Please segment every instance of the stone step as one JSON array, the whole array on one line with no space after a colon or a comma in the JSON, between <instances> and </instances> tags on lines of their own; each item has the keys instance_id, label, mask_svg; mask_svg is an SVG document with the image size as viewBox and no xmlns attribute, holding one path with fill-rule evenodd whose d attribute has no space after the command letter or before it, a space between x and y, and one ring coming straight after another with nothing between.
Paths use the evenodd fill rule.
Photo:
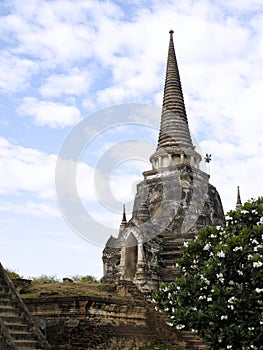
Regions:
<instances>
[{"instance_id":1,"label":"stone step","mask_svg":"<svg viewBox=\"0 0 263 350\"><path fill-rule=\"evenodd\" d=\"M0 298L0 310L16 309L16 303L13 301L9 299L1 300Z\"/></svg>"},{"instance_id":2,"label":"stone step","mask_svg":"<svg viewBox=\"0 0 263 350\"><path fill-rule=\"evenodd\" d=\"M9 289L8 292L4 292L0 291L0 298L7 299L5 298L10 298L11 294L9 293Z\"/></svg>"},{"instance_id":3,"label":"stone step","mask_svg":"<svg viewBox=\"0 0 263 350\"><path fill-rule=\"evenodd\" d=\"M125 293L127 293L132 296L133 299L140 300L145 300L145 298L143 294L142 294L138 288L132 281L124 280L119 280L117 286L117 290L120 290L122 287L125 291Z\"/></svg>"},{"instance_id":4,"label":"stone step","mask_svg":"<svg viewBox=\"0 0 263 350\"><path fill-rule=\"evenodd\" d=\"M184 339L187 343L187 347L190 349L205 350L207 350L207 348L202 338L187 331L183 331L181 332L182 334Z\"/></svg>"},{"instance_id":5,"label":"stone step","mask_svg":"<svg viewBox=\"0 0 263 350\"><path fill-rule=\"evenodd\" d=\"M8 286L4 285L0 285L0 293L5 293L3 294L8 293L9 293L9 289Z\"/></svg>"},{"instance_id":6,"label":"stone step","mask_svg":"<svg viewBox=\"0 0 263 350\"><path fill-rule=\"evenodd\" d=\"M14 330L15 331L19 331L23 332L28 330L28 326L27 324L22 322L22 319L21 322L5 322L6 327L8 328L10 332Z\"/></svg>"},{"instance_id":7,"label":"stone step","mask_svg":"<svg viewBox=\"0 0 263 350\"><path fill-rule=\"evenodd\" d=\"M190 239L190 240L194 238L196 235L196 233L192 232L185 232L187 233L183 232L185 233L176 233L171 235L167 235L163 236L163 238L166 243L166 241L168 242L172 241L176 239L184 239L182 240Z\"/></svg>"},{"instance_id":8,"label":"stone step","mask_svg":"<svg viewBox=\"0 0 263 350\"><path fill-rule=\"evenodd\" d=\"M35 339L32 333L28 331L24 331L10 330L9 332L11 336L14 340L24 340L35 341Z\"/></svg>"},{"instance_id":9,"label":"stone step","mask_svg":"<svg viewBox=\"0 0 263 350\"><path fill-rule=\"evenodd\" d=\"M37 331L37 328L33 321L30 317L23 302L15 291L15 287L13 283L8 279L5 270L0 263L0 316L4 323L10 336L18 350L34 350L38 349L37 344L41 341L44 345L45 349L51 348L40 331Z\"/></svg>"},{"instance_id":10,"label":"stone step","mask_svg":"<svg viewBox=\"0 0 263 350\"><path fill-rule=\"evenodd\" d=\"M14 305L14 302L12 302L10 296L9 297L3 298L0 297L0 306L7 305Z\"/></svg>"},{"instance_id":11,"label":"stone step","mask_svg":"<svg viewBox=\"0 0 263 350\"><path fill-rule=\"evenodd\" d=\"M180 249L176 250L174 250L160 251L159 255L162 259L163 256L164 258L168 256L174 256L175 258L175 259L182 255L183 253L184 252Z\"/></svg>"},{"instance_id":12,"label":"stone step","mask_svg":"<svg viewBox=\"0 0 263 350\"><path fill-rule=\"evenodd\" d=\"M187 243L191 242L193 240L188 239L186 240L175 240L171 242L165 242L162 247L164 251L165 250L183 249L184 244Z\"/></svg>"},{"instance_id":13,"label":"stone step","mask_svg":"<svg viewBox=\"0 0 263 350\"><path fill-rule=\"evenodd\" d=\"M14 340L15 345L17 346L19 350L23 348L25 348L36 349L37 347L37 341L33 340Z\"/></svg>"},{"instance_id":14,"label":"stone step","mask_svg":"<svg viewBox=\"0 0 263 350\"><path fill-rule=\"evenodd\" d=\"M0 317L7 317L5 316L11 317L9 316L16 317L20 317L21 314L20 311L15 308L11 308L7 306L6 307L0 306Z\"/></svg>"},{"instance_id":15,"label":"stone step","mask_svg":"<svg viewBox=\"0 0 263 350\"><path fill-rule=\"evenodd\" d=\"M18 323L24 323L25 321L24 322L21 316L17 316L8 314L3 314L5 315L0 315L0 316L3 320L5 324L8 323L13 323L11 324Z\"/></svg>"}]
</instances>

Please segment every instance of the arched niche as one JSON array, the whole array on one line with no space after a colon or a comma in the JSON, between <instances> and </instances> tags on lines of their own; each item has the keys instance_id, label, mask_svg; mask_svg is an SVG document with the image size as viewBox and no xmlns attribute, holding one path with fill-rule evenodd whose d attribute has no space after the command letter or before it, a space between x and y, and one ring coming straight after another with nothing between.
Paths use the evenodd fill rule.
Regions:
<instances>
[{"instance_id":1,"label":"arched niche","mask_svg":"<svg viewBox=\"0 0 263 350\"><path fill-rule=\"evenodd\" d=\"M131 280L133 280L135 276L137 268L138 256L138 242L136 238L133 233L130 233L126 240L125 245L125 255L124 274L124 278Z\"/></svg>"}]
</instances>

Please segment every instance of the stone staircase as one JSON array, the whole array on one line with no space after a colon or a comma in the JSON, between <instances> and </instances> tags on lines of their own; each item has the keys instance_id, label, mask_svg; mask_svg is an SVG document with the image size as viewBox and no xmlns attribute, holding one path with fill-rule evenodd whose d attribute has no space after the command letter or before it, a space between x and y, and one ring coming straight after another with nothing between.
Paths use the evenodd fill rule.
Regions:
<instances>
[{"instance_id":1,"label":"stone staircase","mask_svg":"<svg viewBox=\"0 0 263 350\"><path fill-rule=\"evenodd\" d=\"M167 325L168 319L167 315L162 312L156 311L154 305L146 301L145 296L132 281L126 280L119 280L116 285L117 291L123 296L132 298L134 300L145 301L145 306L147 310L147 323L150 328L152 328L153 334L160 334L160 338L168 340L167 344L164 341L164 345L167 345L171 342L176 345L177 350L208 350L203 340L196 335L190 332L184 331L179 331Z\"/></svg>"},{"instance_id":2,"label":"stone staircase","mask_svg":"<svg viewBox=\"0 0 263 350\"><path fill-rule=\"evenodd\" d=\"M116 288L119 294L124 296L126 297L130 297L135 300L141 300L145 301L145 296L132 281L126 280L119 280L116 285Z\"/></svg>"},{"instance_id":3,"label":"stone staircase","mask_svg":"<svg viewBox=\"0 0 263 350\"><path fill-rule=\"evenodd\" d=\"M180 270L176 266L178 259L182 256L184 243L192 241L195 236L195 234L191 232L185 233L178 233L174 236L169 236L163 237L164 242L163 243L162 250L159 255L159 259L158 263L162 270L162 276L163 282L169 282L174 281L176 277L180 276Z\"/></svg>"},{"instance_id":4,"label":"stone staircase","mask_svg":"<svg viewBox=\"0 0 263 350\"><path fill-rule=\"evenodd\" d=\"M173 344L177 350L207 350L206 346L203 339L192 333L187 331L177 330L173 327L167 326L168 319L167 315L163 312L156 311L152 304L148 303L147 307L148 313L147 311L148 317L148 324L154 326L155 334L160 335L160 339L167 339L167 344L163 340L164 345Z\"/></svg>"},{"instance_id":5,"label":"stone staircase","mask_svg":"<svg viewBox=\"0 0 263 350\"><path fill-rule=\"evenodd\" d=\"M0 336L0 350L50 350L51 348L41 331L37 327L23 302L17 292L13 284L6 273L1 264L0 265Z\"/></svg>"}]
</instances>

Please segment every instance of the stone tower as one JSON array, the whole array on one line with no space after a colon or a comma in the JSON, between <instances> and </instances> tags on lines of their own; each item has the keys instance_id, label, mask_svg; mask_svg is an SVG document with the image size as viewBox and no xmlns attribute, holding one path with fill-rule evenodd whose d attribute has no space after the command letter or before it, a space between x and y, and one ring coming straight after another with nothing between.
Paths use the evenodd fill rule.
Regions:
<instances>
[{"instance_id":1,"label":"stone tower","mask_svg":"<svg viewBox=\"0 0 263 350\"><path fill-rule=\"evenodd\" d=\"M209 182L209 175L200 169L201 156L196 150L190 134L178 67L173 42L173 31L170 31L170 36L162 110L158 144L155 152L150 158L152 169L143 173L144 180L137 185L137 192L135 197L132 217L127 223L124 209L118 237L110 237L103 251L104 275L102 281L107 282L116 282L120 280L129 280L135 283L142 291L149 292L155 290L162 282L173 281L178 274L176 262L182 251L183 244L192 239L201 228L211 225L222 225L224 221L224 215L220 197L216 189Z\"/></svg>"},{"instance_id":2,"label":"stone tower","mask_svg":"<svg viewBox=\"0 0 263 350\"><path fill-rule=\"evenodd\" d=\"M242 204L240 193L240 189L238 185L237 188L237 197L236 206L236 210L241 209L239 208L243 205Z\"/></svg>"}]
</instances>

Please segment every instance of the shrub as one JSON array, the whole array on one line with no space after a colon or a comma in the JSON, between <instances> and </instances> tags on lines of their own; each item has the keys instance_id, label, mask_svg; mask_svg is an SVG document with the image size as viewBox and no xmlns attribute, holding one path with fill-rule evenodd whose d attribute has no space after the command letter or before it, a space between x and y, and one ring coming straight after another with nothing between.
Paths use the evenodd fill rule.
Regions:
<instances>
[{"instance_id":1,"label":"shrub","mask_svg":"<svg viewBox=\"0 0 263 350\"><path fill-rule=\"evenodd\" d=\"M194 240L184 247L184 253L178 263L183 274L172 283L164 285L154 296L156 307L168 313L169 317L169 325L196 333L204 337L209 349L231 349L235 350L256 349L262 349L263 335L262 329L263 323L263 248L262 240L263 232L263 198L261 197L256 200L251 200L244 204L239 210L231 211L226 215L226 227L209 227L201 230Z\"/></svg>"}]
</instances>

